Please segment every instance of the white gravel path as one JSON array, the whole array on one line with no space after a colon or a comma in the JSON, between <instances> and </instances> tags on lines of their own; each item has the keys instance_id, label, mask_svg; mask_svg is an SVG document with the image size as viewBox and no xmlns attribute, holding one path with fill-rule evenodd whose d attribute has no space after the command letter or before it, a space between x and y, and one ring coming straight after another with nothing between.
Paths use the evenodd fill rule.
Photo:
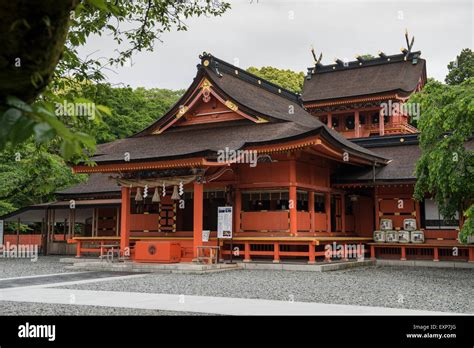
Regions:
<instances>
[{"instance_id":1,"label":"white gravel path","mask_svg":"<svg viewBox=\"0 0 474 348\"><path fill-rule=\"evenodd\" d=\"M182 274L151 274L136 280L115 280L107 282L72 285L64 288L91 290L100 290L192 295L245 298L326 303L414 309L445 312L474 313L474 270L457 269L374 267L369 268L357 268L341 271L319 273L315 272L267 271L244 270L202 275Z\"/></svg>"},{"instance_id":2,"label":"white gravel path","mask_svg":"<svg viewBox=\"0 0 474 348\"><path fill-rule=\"evenodd\" d=\"M69 285L61 288L106 291L137 292L188 295L226 297L326 303L414 309L432 311L467 313L474 314L474 270L464 269L454 269L403 267L365 267L332 272L308 272L245 270L200 275L186 274L149 274L137 279L115 279L108 281ZM0 278L16 277L66 272L64 265L59 263L59 257L40 257L36 263L26 260L0 259ZM83 313L79 306L11 303L4 301L0 303L0 311L11 314L39 313L44 309L45 313L54 313L56 306L59 313ZM113 315L118 310L122 314L127 313L128 309L109 310L102 308L96 314ZM90 315L96 312L95 307L91 307ZM150 311L159 314L167 314L155 311Z\"/></svg>"}]
</instances>

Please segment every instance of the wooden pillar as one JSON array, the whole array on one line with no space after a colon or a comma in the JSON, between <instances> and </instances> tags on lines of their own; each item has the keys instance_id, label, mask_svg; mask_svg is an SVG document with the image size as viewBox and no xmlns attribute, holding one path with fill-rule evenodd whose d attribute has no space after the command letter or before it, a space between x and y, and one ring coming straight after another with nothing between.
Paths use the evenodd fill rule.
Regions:
<instances>
[{"instance_id":1,"label":"wooden pillar","mask_svg":"<svg viewBox=\"0 0 474 348\"><path fill-rule=\"evenodd\" d=\"M194 256L196 259L198 251L197 247L203 245L202 240L203 218L203 184L194 181L193 188L194 188L193 205L193 248Z\"/></svg>"},{"instance_id":2,"label":"wooden pillar","mask_svg":"<svg viewBox=\"0 0 474 348\"><path fill-rule=\"evenodd\" d=\"M434 247L434 254L433 261L438 262L439 260L439 251L438 247Z\"/></svg>"},{"instance_id":3,"label":"wooden pillar","mask_svg":"<svg viewBox=\"0 0 474 348\"><path fill-rule=\"evenodd\" d=\"M280 261L279 247L279 243L277 242L275 242L274 245L274 256L273 263L279 263Z\"/></svg>"},{"instance_id":4,"label":"wooden pillar","mask_svg":"<svg viewBox=\"0 0 474 348\"><path fill-rule=\"evenodd\" d=\"M315 262L315 244L312 242L310 242L308 246L309 248L308 259L309 257L308 264L314 264Z\"/></svg>"},{"instance_id":5,"label":"wooden pillar","mask_svg":"<svg viewBox=\"0 0 474 348\"><path fill-rule=\"evenodd\" d=\"M330 128L332 128L332 114L330 113L328 113L327 120L327 126Z\"/></svg>"},{"instance_id":6,"label":"wooden pillar","mask_svg":"<svg viewBox=\"0 0 474 348\"><path fill-rule=\"evenodd\" d=\"M308 194L308 209L310 216L310 232L314 233L315 231L315 213L314 208L315 204L314 195L314 191L309 191Z\"/></svg>"},{"instance_id":7,"label":"wooden pillar","mask_svg":"<svg viewBox=\"0 0 474 348\"><path fill-rule=\"evenodd\" d=\"M341 229L342 233L345 233L346 231L346 223L345 200L345 193L342 193L341 196Z\"/></svg>"},{"instance_id":8,"label":"wooden pillar","mask_svg":"<svg viewBox=\"0 0 474 348\"><path fill-rule=\"evenodd\" d=\"M121 189L121 221L120 228L121 232L120 237L120 248L122 255L129 254L130 240L130 206L131 188L123 186ZM95 214L95 208L94 210L94 216Z\"/></svg>"},{"instance_id":9,"label":"wooden pillar","mask_svg":"<svg viewBox=\"0 0 474 348\"><path fill-rule=\"evenodd\" d=\"M77 241L76 244L76 257L79 257L77 258L81 257L81 241Z\"/></svg>"},{"instance_id":10,"label":"wooden pillar","mask_svg":"<svg viewBox=\"0 0 474 348\"><path fill-rule=\"evenodd\" d=\"M289 179L290 179L289 195L290 223L290 234L293 236L297 236L298 233L297 228L298 228L297 221L297 198L296 175L296 163L295 159L291 159L290 164L290 175Z\"/></svg>"},{"instance_id":11,"label":"wooden pillar","mask_svg":"<svg viewBox=\"0 0 474 348\"><path fill-rule=\"evenodd\" d=\"M245 242L244 251L244 258L243 262L249 262L251 261L250 252L250 244L249 242Z\"/></svg>"},{"instance_id":12,"label":"wooden pillar","mask_svg":"<svg viewBox=\"0 0 474 348\"><path fill-rule=\"evenodd\" d=\"M354 115L354 122L355 136L356 138L360 137L360 122L359 111L357 110Z\"/></svg>"},{"instance_id":13,"label":"wooden pillar","mask_svg":"<svg viewBox=\"0 0 474 348\"><path fill-rule=\"evenodd\" d=\"M376 246L372 245L370 247L370 259L372 260L376 260L375 247Z\"/></svg>"},{"instance_id":14,"label":"wooden pillar","mask_svg":"<svg viewBox=\"0 0 474 348\"><path fill-rule=\"evenodd\" d=\"M406 248L407 247L403 246L401 248L401 259L399 260L403 261L406 261Z\"/></svg>"},{"instance_id":15,"label":"wooden pillar","mask_svg":"<svg viewBox=\"0 0 474 348\"><path fill-rule=\"evenodd\" d=\"M474 247L469 247L468 250L468 262L473 263L474 263Z\"/></svg>"},{"instance_id":16,"label":"wooden pillar","mask_svg":"<svg viewBox=\"0 0 474 348\"><path fill-rule=\"evenodd\" d=\"M242 195L241 190L237 188L235 192L235 196L234 217L234 232L236 236L237 236L240 231L241 225L241 215L242 199Z\"/></svg>"},{"instance_id":17,"label":"wooden pillar","mask_svg":"<svg viewBox=\"0 0 474 348\"><path fill-rule=\"evenodd\" d=\"M379 135L382 136L384 135L384 114L383 109L380 109L379 114Z\"/></svg>"},{"instance_id":18,"label":"wooden pillar","mask_svg":"<svg viewBox=\"0 0 474 348\"><path fill-rule=\"evenodd\" d=\"M329 192L328 191L325 195L325 204L326 216L326 220L327 232L331 232L331 193Z\"/></svg>"}]
</instances>

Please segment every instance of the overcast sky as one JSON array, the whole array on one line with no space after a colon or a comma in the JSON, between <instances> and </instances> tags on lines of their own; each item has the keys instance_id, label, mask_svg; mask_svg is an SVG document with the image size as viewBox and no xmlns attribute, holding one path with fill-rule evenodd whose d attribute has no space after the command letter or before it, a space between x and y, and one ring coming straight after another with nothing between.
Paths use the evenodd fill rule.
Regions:
<instances>
[{"instance_id":1,"label":"overcast sky","mask_svg":"<svg viewBox=\"0 0 474 348\"><path fill-rule=\"evenodd\" d=\"M108 80L113 84L176 89L187 88L195 75L200 53L205 51L242 68L268 66L306 72L306 68L312 65L311 46L323 54L323 64L331 64L335 58L354 60L355 55L369 53L375 55L381 50L388 54L397 54L405 45L404 32L407 27L410 34L415 36L414 50L422 50L422 57L426 59L428 76L443 81L447 71L446 65L464 48L473 48L473 26L474 9L472 0L415 1L329 0L325 1L309 0L230 0L232 7L221 17L203 17L184 20L189 28L187 32L174 32L162 34L163 43L157 43L154 52L139 53L133 58L132 67L114 68L114 72L107 72ZM110 55L117 46L107 37L93 37L81 51L81 55L91 54L95 57Z\"/></svg>"}]
</instances>

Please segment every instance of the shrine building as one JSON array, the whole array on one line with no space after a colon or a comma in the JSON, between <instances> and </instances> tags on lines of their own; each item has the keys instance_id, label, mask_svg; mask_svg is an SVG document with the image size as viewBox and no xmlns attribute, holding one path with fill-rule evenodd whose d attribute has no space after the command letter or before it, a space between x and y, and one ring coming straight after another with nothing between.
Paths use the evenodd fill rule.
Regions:
<instances>
[{"instance_id":1,"label":"shrine building","mask_svg":"<svg viewBox=\"0 0 474 348\"><path fill-rule=\"evenodd\" d=\"M453 221L444 221L434 201L428 197L420 202L413 200L415 164L420 155L417 129L409 123L414 114L409 108L408 97L422 89L427 80L426 63L419 52L404 52L393 56L380 53L378 57L324 65L319 62L307 69L302 94L296 94L206 53L201 54L194 80L179 101L164 115L135 135L98 146L92 159L97 165L80 164L72 168L73 172L91 175L87 182L57 193L58 201L28 207L1 217L5 221L43 221L36 235L29 236L48 253L73 253L79 256L96 255L116 246L123 257L140 262L191 262L203 254L218 251L220 259L253 261L314 263L327 260L327 245L364 246L365 257L376 258L474 261L474 246L460 244L457 239L462 222L461 215ZM219 221L218 207L232 207L226 221ZM26 236L14 234L4 236L13 244ZM474 148L474 140L465 144L470 149ZM218 235L219 228L225 228L224 235ZM453 247L460 251L453 256Z\"/></svg>"}]
</instances>

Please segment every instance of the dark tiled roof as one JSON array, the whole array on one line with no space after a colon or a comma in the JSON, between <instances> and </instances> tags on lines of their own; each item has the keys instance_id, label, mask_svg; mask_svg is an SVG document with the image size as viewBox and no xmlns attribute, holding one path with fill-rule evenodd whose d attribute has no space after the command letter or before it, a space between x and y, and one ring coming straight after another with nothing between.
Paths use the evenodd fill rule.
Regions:
<instances>
[{"instance_id":1,"label":"dark tiled roof","mask_svg":"<svg viewBox=\"0 0 474 348\"><path fill-rule=\"evenodd\" d=\"M89 175L88 181L79 184L66 189L55 193L61 196L76 195L85 195L91 193L112 193L119 192L120 188L115 181L109 180L110 174L94 174Z\"/></svg>"},{"instance_id":2,"label":"dark tiled roof","mask_svg":"<svg viewBox=\"0 0 474 348\"><path fill-rule=\"evenodd\" d=\"M329 66L310 68L308 75L304 82L302 97L303 102L310 102L361 96L368 96L376 94L385 94L390 92L408 94L414 91L418 84L420 78L426 79L426 75L425 60L417 58L413 60L412 56L420 52L416 52L405 61L403 55L386 56L363 62L361 66L359 61L349 63L349 66L345 67L341 64L337 64Z\"/></svg>"},{"instance_id":3,"label":"dark tiled roof","mask_svg":"<svg viewBox=\"0 0 474 348\"><path fill-rule=\"evenodd\" d=\"M258 116L265 116L269 119L269 123L256 123L246 120L180 128L170 128L158 135L152 135L148 130L153 129L154 125L150 126L144 131L134 136L98 146L96 155L91 158L98 163L113 162L120 162L124 160L125 153L130 153L130 162L207 155L227 147L234 150L242 148L246 143L268 143L287 139L315 132L319 132L323 137L336 146L343 148L347 151L358 154L379 162L384 162L385 158L380 158L372 152L349 141L335 131L330 129L316 118L305 111L300 104L298 96L281 88L209 55L201 57L210 61L207 67L200 65L194 82L182 98L181 103L191 94L190 90L196 87L199 79L206 76L220 94L238 104L239 110ZM175 116L174 107L163 118Z\"/></svg>"},{"instance_id":4,"label":"dark tiled roof","mask_svg":"<svg viewBox=\"0 0 474 348\"><path fill-rule=\"evenodd\" d=\"M405 144L401 143L398 145L394 145L382 147L375 147L371 148L372 152L384 157L392 159L391 160L388 165L381 167L375 169L376 179L378 181L411 180L414 181L416 178L414 173L417 160L418 160L421 155L421 150L417 144ZM372 169L348 169L350 170L335 178L337 182L364 182L373 180L373 173ZM470 140L465 143L466 150L474 150L474 140Z\"/></svg>"}]
</instances>

